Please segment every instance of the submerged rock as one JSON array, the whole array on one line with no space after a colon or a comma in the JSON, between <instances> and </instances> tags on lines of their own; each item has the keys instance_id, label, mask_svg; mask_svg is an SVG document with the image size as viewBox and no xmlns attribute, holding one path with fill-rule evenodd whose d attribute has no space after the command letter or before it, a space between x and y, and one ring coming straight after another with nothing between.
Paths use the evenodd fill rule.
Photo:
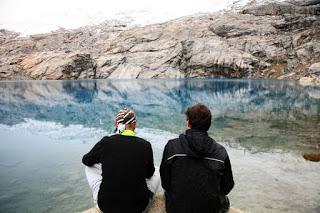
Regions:
<instances>
[{"instance_id":1,"label":"submerged rock","mask_svg":"<svg viewBox=\"0 0 320 213\"><path fill-rule=\"evenodd\" d=\"M117 27L106 24L84 27L74 30L60 29L52 33L20 37L15 33L7 31L0 31L0 79L72 79L95 78L169 78L202 77L253 78L269 78L292 79L296 80L307 77L314 79L310 82L319 82L318 65L312 65L319 62L320 54L320 2L315 0L297 1L255 3L253 2L236 12L232 11L185 17L160 24L149 25L144 27Z\"/></svg>"}]
</instances>

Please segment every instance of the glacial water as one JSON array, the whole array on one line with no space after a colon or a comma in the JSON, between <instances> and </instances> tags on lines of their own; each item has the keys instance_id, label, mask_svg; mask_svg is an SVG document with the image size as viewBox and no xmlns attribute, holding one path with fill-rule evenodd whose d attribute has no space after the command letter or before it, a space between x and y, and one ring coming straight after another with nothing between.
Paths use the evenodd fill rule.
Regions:
<instances>
[{"instance_id":1,"label":"glacial water","mask_svg":"<svg viewBox=\"0 0 320 213\"><path fill-rule=\"evenodd\" d=\"M6 81L0 82L0 212L77 212L93 207L90 191L85 178L84 167L81 163L82 156L103 136L112 134L114 117L120 108L129 107L136 111L138 118L138 135L150 141L154 151L155 164L159 165L163 148L167 141L185 130L185 111L188 106L201 102L209 106L213 115L213 124L208 133L227 148L231 160L236 186L230 194L231 205L246 212L301 212L312 213L320 212L320 163L306 161L302 156L304 152L320 152L320 87L303 87L292 81L220 80L189 80L107 80L73 81L24 81L14 82Z\"/></svg>"}]
</instances>

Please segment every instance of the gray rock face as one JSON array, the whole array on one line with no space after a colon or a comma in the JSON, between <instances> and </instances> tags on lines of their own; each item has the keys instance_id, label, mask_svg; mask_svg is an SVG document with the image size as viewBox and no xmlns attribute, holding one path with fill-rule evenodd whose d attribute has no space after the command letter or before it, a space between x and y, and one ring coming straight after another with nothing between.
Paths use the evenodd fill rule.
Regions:
<instances>
[{"instance_id":1,"label":"gray rock face","mask_svg":"<svg viewBox=\"0 0 320 213\"><path fill-rule=\"evenodd\" d=\"M129 28L124 25L106 23L99 25L70 30L61 29L53 33L37 35L23 38L12 32L1 30L0 35L0 79L72 79L95 78L173 78L196 77L219 77L240 78L244 77L265 78L298 79L314 75L308 68L313 64L320 61L320 34L319 1L308 1L269 2L262 4L251 3L239 12L228 12L186 17L159 24Z\"/></svg>"},{"instance_id":2,"label":"gray rock face","mask_svg":"<svg viewBox=\"0 0 320 213\"><path fill-rule=\"evenodd\" d=\"M289 2L295 5L302 6L308 6L320 4L320 0L306 0L302 1L293 0L289 1Z\"/></svg>"},{"instance_id":3,"label":"gray rock face","mask_svg":"<svg viewBox=\"0 0 320 213\"><path fill-rule=\"evenodd\" d=\"M31 54L24 58L20 63L20 64L24 70L27 70L26 75L31 77L32 79L47 80L52 80L56 79L60 80L65 79L90 79L96 77L96 67L95 62L91 59L90 54L78 53L66 53L56 52L54 53L48 52L39 53Z\"/></svg>"},{"instance_id":4,"label":"gray rock face","mask_svg":"<svg viewBox=\"0 0 320 213\"><path fill-rule=\"evenodd\" d=\"M14 39L19 36L19 33L13 32L14 31L9 31L4 29L0 29L0 45L4 43L8 42Z\"/></svg>"},{"instance_id":5,"label":"gray rock face","mask_svg":"<svg viewBox=\"0 0 320 213\"><path fill-rule=\"evenodd\" d=\"M265 4L261 5L257 5L253 4L242 11L242 13L246 14L250 14L260 16L270 15L277 16L286 14L295 15L299 14L308 15L320 15L320 2L315 0L313 1L305 1L299 0L301 1L273 2L268 2Z\"/></svg>"},{"instance_id":6,"label":"gray rock face","mask_svg":"<svg viewBox=\"0 0 320 213\"><path fill-rule=\"evenodd\" d=\"M309 73L314 74L320 76L320 62L312 64L309 68Z\"/></svg>"}]
</instances>

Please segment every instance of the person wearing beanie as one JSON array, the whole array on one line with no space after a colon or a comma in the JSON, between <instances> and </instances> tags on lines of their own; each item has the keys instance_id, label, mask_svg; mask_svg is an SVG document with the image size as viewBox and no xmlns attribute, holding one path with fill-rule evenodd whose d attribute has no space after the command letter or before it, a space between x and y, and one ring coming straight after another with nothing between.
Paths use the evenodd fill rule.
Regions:
<instances>
[{"instance_id":1,"label":"person wearing beanie","mask_svg":"<svg viewBox=\"0 0 320 213\"><path fill-rule=\"evenodd\" d=\"M229 158L225 148L209 136L207 132L211 124L211 112L204 104L197 104L187 109L186 114L187 131L176 139L169 140L165 147L160 168L160 173L162 186L165 191L166 203L166 213L218 213L227 212L230 204L226 195L230 192L234 185L233 177Z\"/></svg>"},{"instance_id":2,"label":"person wearing beanie","mask_svg":"<svg viewBox=\"0 0 320 213\"><path fill-rule=\"evenodd\" d=\"M147 141L141 138L137 137L135 131L137 122L135 113L129 109L123 109L118 112L115 121L115 134L111 136L107 136L103 138L92 148L90 152L84 155L82 161L86 168L86 173L88 181L93 193L93 197L98 207L102 212L113 213L140 213L144 211L153 195L147 186L146 180L150 179L153 175L155 170L153 160L153 156L151 144Z\"/></svg>"}]
</instances>

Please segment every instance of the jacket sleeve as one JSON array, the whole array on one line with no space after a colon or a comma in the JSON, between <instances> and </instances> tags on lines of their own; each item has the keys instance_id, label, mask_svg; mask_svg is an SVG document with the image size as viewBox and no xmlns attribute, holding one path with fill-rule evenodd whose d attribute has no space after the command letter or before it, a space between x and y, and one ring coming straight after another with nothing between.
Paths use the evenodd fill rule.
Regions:
<instances>
[{"instance_id":1,"label":"jacket sleeve","mask_svg":"<svg viewBox=\"0 0 320 213\"><path fill-rule=\"evenodd\" d=\"M148 161L147 170L147 174L146 178L148 178L148 179L152 177L154 173L155 169L154 167L153 154L151 145L149 142L148 147L148 152L147 150L148 156Z\"/></svg>"},{"instance_id":2,"label":"jacket sleeve","mask_svg":"<svg viewBox=\"0 0 320 213\"><path fill-rule=\"evenodd\" d=\"M168 162L167 160L168 156L168 144L167 144L164 149L161 163L160 168L161 183L163 188L167 191L170 191L171 173L171 166Z\"/></svg>"},{"instance_id":3,"label":"jacket sleeve","mask_svg":"<svg viewBox=\"0 0 320 213\"><path fill-rule=\"evenodd\" d=\"M88 153L84 155L82 159L82 163L87 166L92 166L97 163L101 163L101 159L100 158L102 151L104 143L104 139L102 139L96 144L95 145Z\"/></svg>"},{"instance_id":4,"label":"jacket sleeve","mask_svg":"<svg viewBox=\"0 0 320 213\"><path fill-rule=\"evenodd\" d=\"M232 173L231 165L229 157L227 155L226 161L225 159L225 163L224 174L222 180L222 189L225 195L226 195L231 191L234 186L233 174Z\"/></svg>"}]
</instances>

